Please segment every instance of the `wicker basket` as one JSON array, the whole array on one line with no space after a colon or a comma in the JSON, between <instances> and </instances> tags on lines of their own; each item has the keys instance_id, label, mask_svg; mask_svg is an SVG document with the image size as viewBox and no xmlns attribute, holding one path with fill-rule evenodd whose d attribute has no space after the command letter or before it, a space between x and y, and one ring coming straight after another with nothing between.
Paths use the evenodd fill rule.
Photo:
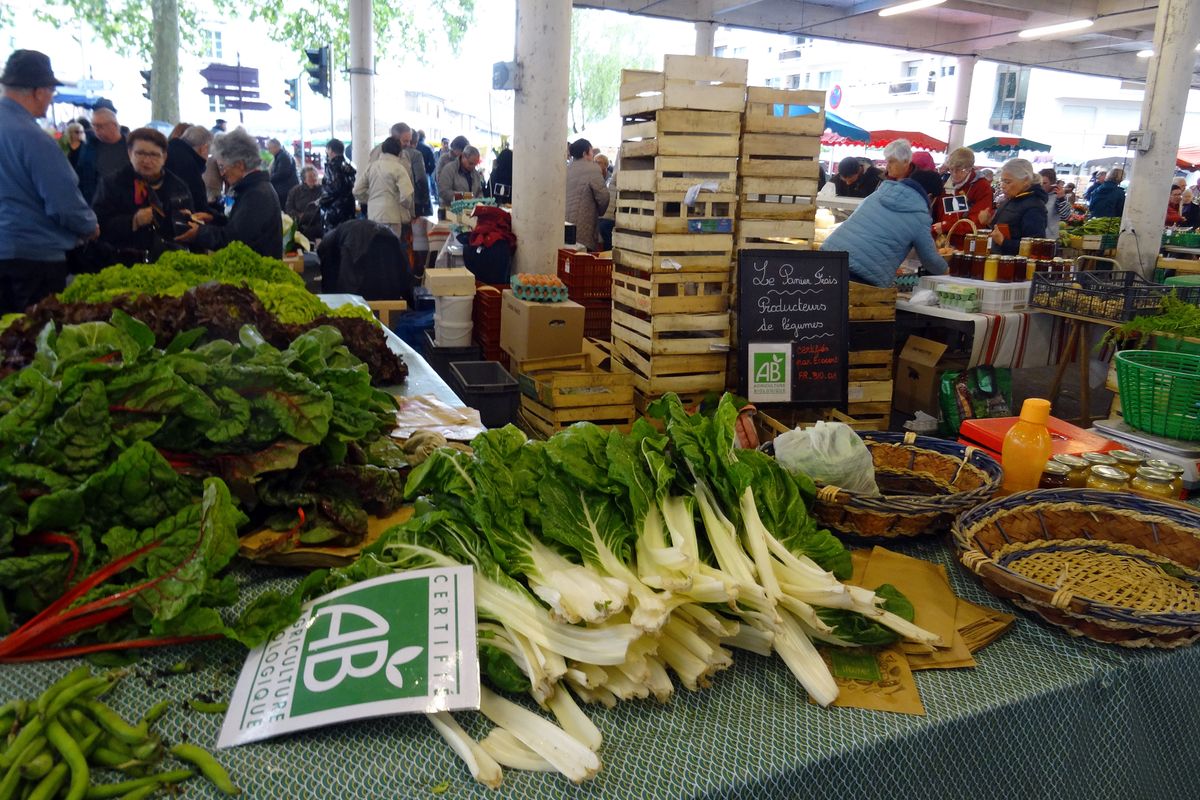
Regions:
<instances>
[{"instance_id":1,"label":"wicker basket","mask_svg":"<svg viewBox=\"0 0 1200 800\"><path fill-rule=\"evenodd\" d=\"M842 533L868 538L902 538L946 532L957 515L991 498L1000 482L1002 471L995 459L980 450L937 438L895 433L871 432L860 434L872 453L880 495L868 496L848 492L834 485L819 488L814 513L823 525Z\"/></svg>"},{"instance_id":2,"label":"wicker basket","mask_svg":"<svg viewBox=\"0 0 1200 800\"><path fill-rule=\"evenodd\" d=\"M990 502L962 515L954 524L954 538L962 563L977 574L987 589L1075 635L1129 647L1171 648L1194 643L1200 636L1200 513L1184 506L1150 500L1136 495L1083 489L1028 491Z\"/></svg>"},{"instance_id":3,"label":"wicker basket","mask_svg":"<svg viewBox=\"0 0 1200 800\"><path fill-rule=\"evenodd\" d=\"M969 226L971 234L977 234L977 228L975 223L968 218L963 217L957 220L943 233L939 236L936 243L939 248L950 246L957 250L964 250L964 238L965 234L960 234L954 233L960 224L965 223Z\"/></svg>"}]
</instances>

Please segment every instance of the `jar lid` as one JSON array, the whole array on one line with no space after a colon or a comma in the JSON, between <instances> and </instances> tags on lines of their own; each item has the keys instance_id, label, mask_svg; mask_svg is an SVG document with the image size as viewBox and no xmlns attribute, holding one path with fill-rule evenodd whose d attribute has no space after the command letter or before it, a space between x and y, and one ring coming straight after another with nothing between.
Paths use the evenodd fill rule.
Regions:
<instances>
[{"instance_id":1,"label":"jar lid","mask_svg":"<svg viewBox=\"0 0 1200 800\"><path fill-rule=\"evenodd\" d=\"M1165 471L1144 467L1142 467L1137 470L1136 474L1138 478L1153 482L1166 483L1170 483L1175 479L1172 474Z\"/></svg>"},{"instance_id":2,"label":"jar lid","mask_svg":"<svg viewBox=\"0 0 1200 800\"><path fill-rule=\"evenodd\" d=\"M1109 481L1126 482L1128 478L1127 474L1123 471L1113 466L1101 465L1092 466L1090 471L1093 476Z\"/></svg>"},{"instance_id":3,"label":"jar lid","mask_svg":"<svg viewBox=\"0 0 1200 800\"><path fill-rule=\"evenodd\" d=\"M1067 476L1071 473L1071 468L1065 464L1052 460L1047 462L1044 468L1044 474L1048 474L1062 476Z\"/></svg>"},{"instance_id":4,"label":"jar lid","mask_svg":"<svg viewBox=\"0 0 1200 800\"><path fill-rule=\"evenodd\" d=\"M1164 459L1151 459L1144 462L1143 467L1163 471L1173 475L1183 476L1185 469Z\"/></svg>"},{"instance_id":5,"label":"jar lid","mask_svg":"<svg viewBox=\"0 0 1200 800\"><path fill-rule=\"evenodd\" d=\"M1070 454L1058 454L1052 457L1052 461L1065 465L1071 469L1078 469L1088 467L1088 462L1084 459L1076 455Z\"/></svg>"},{"instance_id":6,"label":"jar lid","mask_svg":"<svg viewBox=\"0 0 1200 800\"><path fill-rule=\"evenodd\" d=\"M1119 462L1125 464L1142 463L1144 458L1136 453L1126 450L1115 450L1108 451L1108 455L1115 459Z\"/></svg>"},{"instance_id":7,"label":"jar lid","mask_svg":"<svg viewBox=\"0 0 1200 800\"><path fill-rule=\"evenodd\" d=\"M1105 453L1092 452L1083 454L1082 457L1088 464L1097 465L1113 466L1118 463L1114 457Z\"/></svg>"}]
</instances>

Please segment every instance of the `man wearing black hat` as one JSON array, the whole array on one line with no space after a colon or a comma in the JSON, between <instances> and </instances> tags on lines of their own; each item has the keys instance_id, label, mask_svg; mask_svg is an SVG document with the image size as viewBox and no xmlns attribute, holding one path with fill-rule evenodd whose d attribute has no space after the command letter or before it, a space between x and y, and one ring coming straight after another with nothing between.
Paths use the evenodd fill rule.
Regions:
<instances>
[{"instance_id":1,"label":"man wearing black hat","mask_svg":"<svg viewBox=\"0 0 1200 800\"><path fill-rule=\"evenodd\" d=\"M832 186L832 195L838 197L844 197L865 198L875 191L883 177L881 171L873 165L865 166L857 158L850 156L839 161L837 174L827 182L826 187ZM831 196L830 188L824 188L820 196Z\"/></svg>"},{"instance_id":2,"label":"man wearing black hat","mask_svg":"<svg viewBox=\"0 0 1200 800\"><path fill-rule=\"evenodd\" d=\"M22 312L26 307L65 287L67 251L100 234L96 217L78 189L77 176L55 141L36 122L45 115L59 82L53 74L49 58L39 51L17 50L10 55L0 78L4 96L0 99L0 313Z\"/></svg>"}]
</instances>

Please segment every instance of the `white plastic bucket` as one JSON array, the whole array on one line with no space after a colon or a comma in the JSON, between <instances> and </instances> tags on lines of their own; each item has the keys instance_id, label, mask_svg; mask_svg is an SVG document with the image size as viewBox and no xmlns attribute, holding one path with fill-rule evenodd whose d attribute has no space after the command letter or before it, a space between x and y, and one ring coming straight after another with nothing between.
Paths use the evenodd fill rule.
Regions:
<instances>
[{"instance_id":1,"label":"white plastic bucket","mask_svg":"<svg viewBox=\"0 0 1200 800\"><path fill-rule=\"evenodd\" d=\"M466 323L469 330L472 316L474 297L470 296L435 296L435 320L439 318L448 323Z\"/></svg>"},{"instance_id":2,"label":"white plastic bucket","mask_svg":"<svg viewBox=\"0 0 1200 800\"><path fill-rule=\"evenodd\" d=\"M470 318L463 322L446 320L435 314L434 321L434 333L435 345L439 347L468 347L471 343L473 324Z\"/></svg>"}]
</instances>

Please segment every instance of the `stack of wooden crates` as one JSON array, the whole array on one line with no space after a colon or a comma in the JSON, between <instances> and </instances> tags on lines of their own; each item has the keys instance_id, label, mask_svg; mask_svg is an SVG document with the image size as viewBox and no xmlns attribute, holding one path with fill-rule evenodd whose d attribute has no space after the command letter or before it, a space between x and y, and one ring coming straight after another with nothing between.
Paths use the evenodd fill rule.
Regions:
<instances>
[{"instance_id":1,"label":"stack of wooden crates","mask_svg":"<svg viewBox=\"0 0 1200 800\"><path fill-rule=\"evenodd\" d=\"M625 70L622 74L620 109L623 119L620 168L618 173L614 243L612 353L614 367L633 373L639 412L651 400L670 391L689 399L724 389L731 336L730 301L733 289L734 229L738 212L737 171L748 62L738 59L666 55L663 72ZM687 190L703 183L704 188L687 204Z\"/></svg>"}]
</instances>

